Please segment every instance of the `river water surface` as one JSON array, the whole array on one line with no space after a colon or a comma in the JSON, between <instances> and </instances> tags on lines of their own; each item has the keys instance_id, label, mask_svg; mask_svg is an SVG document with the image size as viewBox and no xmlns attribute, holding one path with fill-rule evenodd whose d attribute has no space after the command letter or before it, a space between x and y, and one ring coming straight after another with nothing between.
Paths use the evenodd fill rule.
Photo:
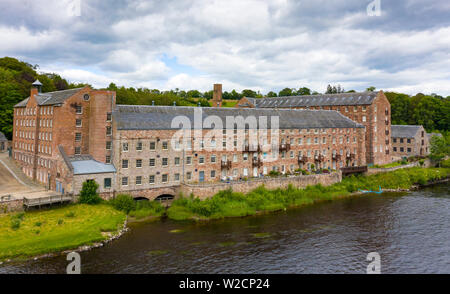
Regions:
<instances>
[{"instance_id":1,"label":"river water surface","mask_svg":"<svg viewBox=\"0 0 450 294\"><path fill-rule=\"evenodd\" d=\"M349 198L266 215L201 223L165 221L160 222L132 224L129 232L119 239L99 249L81 253L81 273L365 273L368 263L366 259L368 252L378 252L381 257L381 273L450 273L450 184L443 184L409 193L387 193ZM0 265L0 273L64 273L67 265L64 255L40 260Z\"/></svg>"}]
</instances>

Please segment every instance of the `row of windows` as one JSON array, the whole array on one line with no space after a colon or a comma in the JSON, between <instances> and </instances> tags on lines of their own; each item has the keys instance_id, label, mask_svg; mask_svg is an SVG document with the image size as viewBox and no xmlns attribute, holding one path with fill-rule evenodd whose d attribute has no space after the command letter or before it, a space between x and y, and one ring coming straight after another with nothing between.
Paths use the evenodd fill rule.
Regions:
<instances>
[{"instance_id":1,"label":"row of windows","mask_svg":"<svg viewBox=\"0 0 450 294\"><path fill-rule=\"evenodd\" d=\"M77 118L75 121L75 126L78 127L82 127L82 120L81 118ZM112 119L112 115L111 113L107 113L106 118L106 122L110 122Z\"/></svg>"},{"instance_id":2,"label":"row of windows","mask_svg":"<svg viewBox=\"0 0 450 294\"><path fill-rule=\"evenodd\" d=\"M35 127L36 123L36 120L32 119L21 120L17 119L16 122L16 126L21 125L19 126L31 127ZM52 119L44 119L39 121L39 126L42 127L47 127L51 128L52 126Z\"/></svg>"},{"instance_id":3,"label":"row of windows","mask_svg":"<svg viewBox=\"0 0 450 294\"><path fill-rule=\"evenodd\" d=\"M17 131L16 129L15 133L15 137L18 138L30 139L34 139L35 135L34 137L34 132Z\"/></svg>"},{"instance_id":4,"label":"row of windows","mask_svg":"<svg viewBox=\"0 0 450 294\"><path fill-rule=\"evenodd\" d=\"M28 108L20 108L16 109L16 115L36 115L36 107L31 108L27 107ZM53 106L41 106L40 109L40 114L42 115L53 114Z\"/></svg>"},{"instance_id":5,"label":"row of windows","mask_svg":"<svg viewBox=\"0 0 450 294\"><path fill-rule=\"evenodd\" d=\"M327 150L323 149L322 151L318 150L307 150L304 154L302 150L298 151L297 155L300 157L304 156L311 157L313 153L315 156L322 155L327 156ZM123 159L121 167L125 169L130 167L129 159ZM135 167L140 169L143 165L143 159L135 159ZM169 166L169 158L163 157L160 162L161 166ZM156 166L156 158L150 158L148 162L148 166L152 167ZM181 157L175 157L173 160L173 164L176 166L180 165L181 161ZM210 163L217 163L217 155L210 155L209 160ZM199 164L204 164L206 161L205 156L200 155L198 161ZM249 153L242 153L242 161L247 161L249 158ZM239 155L235 153L232 157L232 162L238 162ZM187 155L186 160L186 164L188 165L192 164L192 157ZM351 153L350 149L345 150L341 149L339 151L342 156L345 151L347 155ZM290 158L295 158L295 152L290 150L289 155ZM287 154L284 150L281 154L281 158L286 158ZM227 162L227 155L222 155L222 161ZM267 159L268 155L267 153L263 153L262 159ZM353 154L356 154L357 150L355 147L353 150ZM331 153L335 154L338 152L334 149ZM252 157L257 158L257 156L255 155ZM109 157L108 161L111 159Z\"/></svg>"},{"instance_id":6,"label":"row of windows","mask_svg":"<svg viewBox=\"0 0 450 294\"><path fill-rule=\"evenodd\" d=\"M48 141L52 141L52 133L48 132L39 132L38 137L41 140Z\"/></svg>"},{"instance_id":7,"label":"row of windows","mask_svg":"<svg viewBox=\"0 0 450 294\"><path fill-rule=\"evenodd\" d=\"M19 133L16 129L16 137L18 138L31 139L35 139L35 137L34 132L27 132L19 131ZM52 133L48 132L39 132L38 135L39 140L48 141L52 141Z\"/></svg>"},{"instance_id":8,"label":"row of windows","mask_svg":"<svg viewBox=\"0 0 450 294\"><path fill-rule=\"evenodd\" d=\"M44 145L40 145L39 143L38 147L38 151L41 153L51 154L52 153L52 149L51 146Z\"/></svg>"},{"instance_id":9,"label":"row of windows","mask_svg":"<svg viewBox=\"0 0 450 294\"><path fill-rule=\"evenodd\" d=\"M134 185L140 185L144 184L144 179L147 184L155 184L157 179L157 175L149 175L147 179L140 175L134 177ZM168 183L169 181L178 182L180 181L180 173L174 173L170 179L169 173L165 173L158 176L161 183ZM264 175L268 175L268 168L274 171L280 171L283 173L287 172L285 164L280 166L273 166L269 167L265 166L262 173ZM130 177L125 176L121 178L121 186L128 186L130 183ZM241 176L246 177L250 176L251 169L243 168ZM216 170L209 170L209 176L211 180L216 178L217 174ZM199 171L199 181L205 181L205 171ZM233 177L238 177L241 170L236 168L231 173ZM312 169L312 163L308 163L304 165L301 163L298 167L302 168L306 167L308 169ZM192 180L192 172L186 172L186 180L188 181ZM295 171L298 165L291 164L289 167L291 172ZM258 173L259 171L256 167L253 170L253 176L255 177L259 175ZM222 170L222 177L227 176L227 172ZM322 168L326 168L326 163L323 163L319 166ZM340 161L338 166L343 167L344 165L343 161ZM336 164L337 163L333 162L332 167L336 170Z\"/></svg>"},{"instance_id":10,"label":"row of windows","mask_svg":"<svg viewBox=\"0 0 450 294\"><path fill-rule=\"evenodd\" d=\"M141 176L136 176L134 179L134 184L137 185L142 185L143 183L143 177ZM169 182L169 174L162 174L160 177L160 182L165 183ZM121 185L124 186L128 186L129 184L129 177L122 177L121 180ZM148 183L151 184L155 184L156 180L156 175L149 175L148 178ZM173 176L173 181L177 181L176 182L180 181L180 174L176 172ZM193 173L189 172L185 174L190 179L192 178L192 174Z\"/></svg>"},{"instance_id":11,"label":"row of windows","mask_svg":"<svg viewBox=\"0 0 450 294\"><path fill-rule=\"evenodd\" d=\"M404 147L399 147L399 151L402 152L404 152L405 148L404 150ZM411 148L407 148L407 152L409 153L413 151L412 150ZM397 152L398 148L397 147L393 147L393 151L396 152Z\"/></svg>"},{"instance_id":12,"label":"row of windows","mask_svg":"<svg viewBox=\"0 0 450 294\"><path fill-rule=\"evenodd\" d=\"M51 168L51 160L42 158L38 158L38 165L42 167L49 168Z\"/></svg>"},{"instance_id":13,"label":"row of windows","mask_svg":"<svg viewBox=\"0 0 450 294\"><path fill-rule=\"evenodd\" d=\"M292 137L289 141L291 145L295 145L296 142L299 145L303 145L305 142L307 145L316 144L327 144L327 137L315 137L313 138L298 138L296 140ZM161 141L161 150L169 150L169 141ZM136 151L142 151L144 145L142 141L138 141L136 144ZM122 151L125 152L129 151L129 142L122 142ZM149 150L155 151L157 143L158 142L153 141L149 142ZM179 150L182 142L175 142L174 150ZM209 147L214 148L216 147L216 141L212 138ZM189 151L192 147L191 141L188 141L186 146ZM204 141L200 141L199 146L201 149L205 147ZM345 138L341 136L339 138L339 143L343 144ZM225 138L222 143L222 147L227 147L227 142ZM350 144L350 136L346 136L346 142ZM332 143L336 145L336 137L332 137ZM286 139L281 139L281 144L286 144ZM238 141L235 140L233 146L237 148ZM353 143L357 143L357 138L356 135L353 139ZM248 145L248 140L244 140L244 145ZM267 145L267 139L264 140L264 145Z\"/></svg>"},{"instance_id":14,"label":"row of windows","mask_svg":"<svg viewBox=\"0 0 450 294\"><path fill-rule=\"evenodd\" d=\"M19 143L15 142L14 147L17 149L22 149L22 150L34 152L34 144L30 144L21 142ZM52 148L51 146L38 144L38 151L39 153L50 154L52 153Z\"/></svg>"},{"instance_id":15,"label":"row of windows","mask_svg":"<svg viewBox=\"0 0 450 294\"><path fill-rule=\"evenodd\" d=\"M404 138L399 138L398 140L400 143L404 143ZM392 141L393 139L393 143L397 143L397 139L398 138L393 138ZM411 139L407 139L407 141L406 139L407 143L411 143Z\"/></svg>"}]
</instances>

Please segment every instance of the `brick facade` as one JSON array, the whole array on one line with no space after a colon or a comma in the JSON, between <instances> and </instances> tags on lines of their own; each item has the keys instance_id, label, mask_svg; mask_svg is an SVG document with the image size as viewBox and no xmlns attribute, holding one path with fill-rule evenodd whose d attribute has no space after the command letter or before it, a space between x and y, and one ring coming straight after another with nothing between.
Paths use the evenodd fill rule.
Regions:
<instances>
[{"instance_id":1,"label":"brick facade","mask_svg":"<svg viewBox=\"0 0 450 294\"><path fill-rule=\"evenodd\" d=\"M49 104L35 88L31 90L30 98L17 105L14 110L13 157L30 178L60 192L78 194L84 181L95 180L99 185L99 193L106 199L120 193L128 193L134 196L152 199L162 195L172 195L184 184L188 185L216 183L225 178L234 180L260 177L274 170L287 175L298 169L311 170L322 168L337 170L341 167L366 165L367 160L367 141L368 134L362 126L356 124L336 113L312 110L312 118L321 113L325 125L330 125L328 113L351 127L281 128L277 134L272 134L270 129L253 137L252 130L237 129L226 131L225 137L222 130L194 132L189 144L171 140L177 130L163 129L121 129L112 114L116 109L114 92L98 90L85 87L73 91L62 100ZM328 108L338 111L369 128L377 127L379 132L384 131L385 108L390 112L383 95L372 104L364 108L360 106L356 110ZM70 160L87 154L95 161L113 164L116 171L112 173L97 173L75 174ZM221 85L215 85L214 101L221 101ZM366 120L361 119L365 114Z\"/></svg>"},{"instance_id":2,"label":"brick facade","mask_svg":"<svg viewBox=\"0 0 450 294\"><path fill-rule=\"evenodd\" d=\"M391 126L391 121L390 117L391 111L390 104L383 91L379 91L371 103L366 105L328 105L301 107L293 106L289 108L306 109L314 109L335 110L346 116L354 121L362 124L366 127L365 138L365 150L366 162L369 164L385 164L391 162L391 144L390 140ZM255 107L252 101L244 96L236 105L236 107Z\"/></svg>"},{"instance_id":3,"label":"brick facade","mask_svg":"<svg viewBox=\"0 0 450 294\"><path fill-rule=\"evenodd\" d=\"M256 177L267 174L273 170L283 173L292 173L299 168L311 170L313 166L317 168L339 169L340 167L365 165L365 142L364 129L359 128L332 129L283 129L279 131L279 153L276 159L272 159L271 146L263 143L271 140L271 134L269 129L266 139L259 140L261 144L259 150L257 146L248 142L249 134L239 129L226 140L228 147L224 150L219 150L223 142L222 131L217 131L212 135L207 131L203 131L202 136L212 138L203 142L204 148L195 149L196 143L200 144L197 135L191 142L192 149L181 150L177 148L171 140L176 131L170 130L115 130L114 137L114 164L117 169L117 191L134 193L141 190L172 187L181 183L216 182L225 177L236 179Z\"/></svg>"},{"instance_id":4,"label":"brick facade","mask_svg":"<svg viewBox=\"0 0 450 294\"><path fill-rule=\"evenodd\" d=\"M67 155L72 156L76 154L90 154L98 161L105 162L108 152L105 146L108 139L106 135L106 128L110 123L106 122L107 114L114 108L115 93L110 91L96 91L87 86L79 89L65 90L71 93L67 99L53 103L49 103L42 98L39 103L37 98L40 94L36 88L32 88L28 100L14 107L14 121L12 146L13 150L12 156L27 176L52 190L56 189L57 181L60 182L62 161L59 155L58 146L62 146ZM66 91L57 91L59 96Z\"/></svg>"}]
</instances>

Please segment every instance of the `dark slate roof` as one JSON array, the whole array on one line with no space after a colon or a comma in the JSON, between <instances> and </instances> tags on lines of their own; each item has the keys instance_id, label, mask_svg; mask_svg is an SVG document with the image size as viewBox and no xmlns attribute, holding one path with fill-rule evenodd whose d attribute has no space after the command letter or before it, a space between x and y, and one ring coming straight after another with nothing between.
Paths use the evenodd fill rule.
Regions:
<instances>
[{"instance_id":1,"label":"dark slate roof","mask_svg":"<svg viewBox=\"0 0 450 294\"><path fill-rule=\"evenodd\" d=\"M37 101L38 105L51 105L63 103L66 100L84 88L73 88L75 89L71 89L51 92L43 93L38 93L35 97ZM26 105L30 97L28 97L14 106L15 107L26 107Z\"/></svg>"},{"instance_id":2,"label":"dark slate roof","mask_svg":"<svg viewBox=\"0 0 450 294\"><path fill-rule=\"evenodd\" d=\"M391 125L391 129L392 135L391 137L400 138L413 138L421 128L423 126L417 125Z\"/></svg>"},{"instance_id":3,"label":"dark slate roof","mask_svg":"<svg viewBox=\"0 0 450 294\"><path fill-rule=\"evenodd\" d=\"M379 92L362 92L360 93L351 93L329 94L310 95L300 96L290 96L266 98L254 99L256 98L247 98L256 108L282 108L297 107L320 106L334 106L357 105L370 105Z\"/></svg>"},{"instance_id":4,"label":"dark slate roof","mask_svg":"<svg viewBox=\"0 0 450 294\"><path fill-rule=\"evenodd\" d=\"M283 129L331 128L363 128L364 126L353 121L336 111L324 110L273 109L237 108L225 108L209 107L201 108L195 107L151 106L117 105L113 113L113 116L119 130L161 130L178 129L181 127L172 128L171 123L174 118L178 116L184 116L189 119L193 129L194 119L194 109L202 110L202 121L208 116L217 116L221 119L224 126L226 125L226 117L230 116L234 117L241 116L245 119L254 115L259 123L258 117L263 116L267 116L267 128L270 128L271 116L279 116L279 127Z\"/></svg>"},{"instance_id":5,"label":"dark slate roof","mask_svg":"<svg viewBox=\"0 0 450 294\"><path fill-rule=\"evenodd\" d=\"M7 141L7 139L3 133L1 131L0 133L0 141Z\"/></svg>"}]
</instances>

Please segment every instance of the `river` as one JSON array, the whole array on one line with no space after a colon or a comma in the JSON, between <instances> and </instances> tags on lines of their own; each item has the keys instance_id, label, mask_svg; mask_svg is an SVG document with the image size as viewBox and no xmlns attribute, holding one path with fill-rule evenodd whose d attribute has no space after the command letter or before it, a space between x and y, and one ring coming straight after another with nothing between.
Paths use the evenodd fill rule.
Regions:
<instances>
[{"instance_id":1,"label":"river","mask_svg":"<svg viewBox=\"0 0 450 294\"><path fill-rule=\"evenodd\" d=\"M365 273L368 263L366 259L368 252L378 252L381 258L381 273L450 273L450 184L442 184L409 193L387 193L349 198L266 215L201 223L165 221L131 224L131 230L121 238L101 248L81 253L81 273ZM11 263L0 266L0 273L64 273L67 265L64 255L35 261Z\"/></svg>"}]
</instances>

